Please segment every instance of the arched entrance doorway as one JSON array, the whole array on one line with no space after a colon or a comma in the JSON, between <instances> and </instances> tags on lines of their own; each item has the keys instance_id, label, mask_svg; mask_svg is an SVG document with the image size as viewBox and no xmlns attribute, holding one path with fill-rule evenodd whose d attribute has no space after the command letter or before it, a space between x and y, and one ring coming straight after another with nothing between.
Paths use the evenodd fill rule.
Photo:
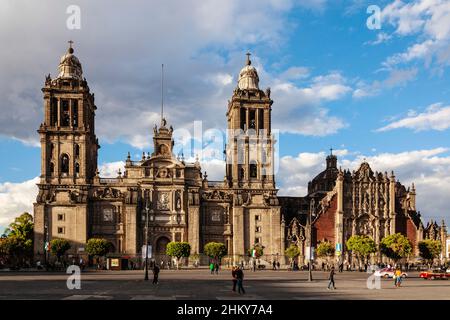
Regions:
<instances>
[{"instance_id":1,"label":"arched entrance doorway","mask_svg":"<svg viewBox=\"0 0 450 320\"><path fill-rule=\"evenodd\" d=\"M166 255L166 251L167 245L170 241L169 237L164 236L160 236L156 241L154 253L155 253L155 260L156 262L161 264L161 261L165 262L164 263L164 267L166 267L166 266L170 259L171 258Z\"/></svg>"}]
</instances>

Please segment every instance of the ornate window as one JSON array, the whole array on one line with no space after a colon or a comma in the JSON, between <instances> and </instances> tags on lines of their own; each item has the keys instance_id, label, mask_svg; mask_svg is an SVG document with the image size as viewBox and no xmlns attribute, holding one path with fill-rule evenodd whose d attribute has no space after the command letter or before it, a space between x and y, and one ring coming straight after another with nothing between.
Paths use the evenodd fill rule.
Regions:
<instances>
[{"instance_id":1,"label":"ornate window","mask_svg":"<svg viewBox=\"0 0 450 320\"><path fill-rule=\"evenodd\" d=\"M49 172L52 177L54 174L54 163L52 162L50 162L49 167Z\"/></svg>"},{"instance_id":2,"label":"ornate window","mask_svg":"<svg viewBox=\"0 0 450 320\"><path fill-rule=\"evenodd\" d=\"M169 210L169 202L170 197L168 192L159 192L158 195L157 206L157 210Z\"/></svg>"},{"instance_id":3,"label":"ornate window","mask_svg":"<svg viewBox=\"0 0 450 320\"><path fill-rule=\"evenodd\" d=\"M257 164L255 163L251 163L250 166L250 178L257 178Z\"/></svg>"},{"instance_id":4,"label":"ornate window","mask_svg":"<svg viewBox=\"0 0 450 320\"><path fill-rule=\"evenodd\" d=\"M70 120L69 101L67 100L61 100L61 103L60 124L62 127L66 127L70 125Z\"/></svg>"},{"instance_id":5,"label":"ornate window","mask_svg":"<svg viewBox=\"0 0 450 320\"><path fill-rule=\"evenodd\" d=\"M78 100L74 99L73 101L72 99L72 115L73 119L72 124L73 127L78 127Z\"/></svg>"},{"instance_id":6,"label":"ornate window","mask_svg":"<svg viewBox=\"0 0 450 320\"><path fill-rule=\"evenodd\" d=\"M69 173L69 158L67 154L62 154L61 157L61 173L64 175L68 175Z\"/></svg>"},{"instance_id":7,"label":"ornate window","mask_svg":"<svg viewBox=\"0 0 450 320\"><path fill-rule=\"evenodd\" d=\"M220 222L221 220L221 216L222 210L220 209L213 209L211 212L211 221L216 222Z\"/></svg>"},{"instance_id":8,"label":"ornate window","mask_svg":"<svg viewBox=\"0 0 450 320\"><path fill-rule=\"evenodd\" d=\"M113 222L114 215L113 213L113 209L111 208L103 208L103 221L106 222Z\"/></svg>"},{"instance_id":9,"label":"ornate window","mask_svg":"<svg viewBox=\"0 0 450 320\"><path fill-rule=\"evenodd\" d=\"M80 146L77 144L75 144L75 156L77 159L80 155Z\"/></svg>"}]
</instances>

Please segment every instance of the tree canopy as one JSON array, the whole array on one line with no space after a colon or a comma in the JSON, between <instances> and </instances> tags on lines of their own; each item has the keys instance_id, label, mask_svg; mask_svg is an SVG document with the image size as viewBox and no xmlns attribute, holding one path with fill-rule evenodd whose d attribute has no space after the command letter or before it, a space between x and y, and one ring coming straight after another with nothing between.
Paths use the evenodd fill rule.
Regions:
<instances>
[{"instance_id":1,"label":"tree canopy","mask_svg":"<svg viewBox=\"0 0 450 320\"><path fill-rule=\"evenodd\" d=\"M334 255L335 251L334 247L332 243L327 241L325 241L318 244L316 251L318 257L330 257Z\"/></svg>"},{"instance_id":2,"label":"tree canopy","mask_svg":"<svg viewBox=\"0 0 450 320\"><path fill-rule=\"evenodd\" d=\"M71 248L71 246L68 240L64 239L57 238L50 240L50 249L52 253L53 254L57 256L58 260Z\"/></svg>"},{"instance_id":3,"label":"tree canopy","mask_svg":"<svg viewBox=\"0 0 450 320\"><path fill-rule=\"evenodd\" d=\"M364 260L369 258L370 254L374 253L377 251L377 247L375 241L371 238L367 236L361 235L353 235L348 239L346 243L347 249L353 252L360 260Z\"/></svg>"},{"instance_id":4,"label":"tree canopy","mask_svg":"<svg viewBox=\"0 0 450 320\"><path fill-rule=\"evenodd\" d=\"M176 257L177 263L177 269L179 266L179 260L183 257L189 257L191 248L190 244L187 242L170 242L169 244L168 242L166 249L166 253L167 255L172 257Z\"/></svg>"},{"instance_id":5,"label":"tree canopy","mask_svg":"<svg viewBox=\"0 0 450 320\"><path fill-rule=\"evenodd\" d=\"M293 244L291 244L285 251L285 253L289 258L291 261L296 258L296 257L300 255L300 250L297 245Z\"/></svg>"},{"instance_id":6,"label":"tree canopy","mask_svg":"<svg viewBox=\"0 0 450 320\"><path fill-rule=\"evenodd\" d=\"M13 264L22 264L26 260L32 259L33 251L33 239L34 235L33 230L34 230L33 217L29 213L25 212L15 219L5 230L0 242L0 253L9 257L7 260Z\"/></svg>"},{"instance_id":7,"label":"tree canopy","mask_svg":"<svg viewBox=\"0 0 450 320\"><path fill-rule=\"evenodd\" d=\"M253 247L248 250L248 256L251 257L252 257L252 253L254 249L255 251L256 258L261 257L264 253L264 246L261 245L257 243Z\"/></svg>"},{"instance_id":8,"label":"tree canopy","mask_svg":"<svg viewBox=\"0 0 450 320\"><path fill-rule=\"evenodd\" d=\"M382 254L396 262L401 259L406 257L412 253L412 247L410 242L407 237L406 237L400 233L396 233L383 238L380 244L380 250Z\"/></svg>"},{"instance_id":9,"label":"tree canopy","mask_svg":"<svg viewBox=\"0 0 450 320\"><path fill-rule=\"evenodd\" d=\"M226 244L215 242L208 242L204 247L203 252L211 258L217 259L219 260L223 257L227 255L227 249L225 245Z\"/></svg>"},{"instance_id":10,"label":"tree canopy","mask_svg":"<svg viewBox=\"0 0 450 320\"><path fill-rule=\"evenodd\" d=\"M442 249L442 245L440 241L436 240L426 239L427 240L420 241L418 244L419 253L422 258L430 262L434 259L438 257L439 257L440 254Z\"/></svg>"},{"instance_id":11,"label":"tree canopy","mask_svg":"<svg viewBox=\"0 0 450 320\"><path fill-rule=\"evenodd\" d=\"M92 238L87 241L87 242L85 250L89 255L98 257L103 256L104 256L111 250L112 246L110 242L103 238Z\"/></svg>"}]
</instances>

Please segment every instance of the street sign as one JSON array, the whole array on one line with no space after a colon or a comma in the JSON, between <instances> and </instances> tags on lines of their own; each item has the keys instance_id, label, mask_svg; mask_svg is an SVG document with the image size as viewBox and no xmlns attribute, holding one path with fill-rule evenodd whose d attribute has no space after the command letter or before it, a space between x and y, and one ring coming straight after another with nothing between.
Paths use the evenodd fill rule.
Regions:
<instances>
[{"instance_id":1,"label":"street sign","mask_svg":"<svg viewBox=\"0 0 450 320\"><path fill-rule=\"evenodd\" d=\"M252 251L252 257L256 257L256 251L254 248Z\"/></svg>"},{"instance_id":2,"label":"street sign","mask_svg":"<svg viewBox=\"0 0 450 320\"><path fill-rule=\"evenodd\" d=\"M342 244L340 243L336 243L336 250L337 252L341 252L342 250Z\"/></svg>"},{"instance_id":3,"label":"street sign","mask_svg":"<svg viewBox=\"0 0 450 320\"><path fill-rule=\"evenodd\" d=\"M145 259L146 257L146 248L147 246L148 253L148 257L149 259L152 258L152 245L147 245L149 246L143 245L142 248L142 258Z\"/></svg>"}]
</instances>

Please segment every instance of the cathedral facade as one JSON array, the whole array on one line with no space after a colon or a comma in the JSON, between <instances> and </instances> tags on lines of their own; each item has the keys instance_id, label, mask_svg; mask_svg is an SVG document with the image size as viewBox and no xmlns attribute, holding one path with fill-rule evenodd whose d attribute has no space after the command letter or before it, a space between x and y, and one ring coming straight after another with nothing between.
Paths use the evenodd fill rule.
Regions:
<instances>
[{"instance_id":1,"label":"cathedral facade","mask_svg":"<svg viewBox=\"0 0 450 320\"><path fill-rule=\"evenodd\" d=\"M99 143L95 133L96 103L83 74L81 65L71 46L60 59L58 77L47 75L43 89L44 103L44 120L39 129L41 148L41 172L39 190L34 208L35 230L34 252L36 259L44 260L46 243L55 238L66 238L71 244L70 255L85 256L84 248L88 239L98 237L107 239L113 246L114 253L125 256L139 256L146 239L146 227L148 223L148 242L152 247L152 256L157 259L163 259L167 243L174 241L190 242L191 252L201 254L205 244L212 241L224 243L234 261L241 261L255 245L262 245L266 261L277 259L283 263L285 247L293 243L301 247L301 259L305 257L308 224L312 226L312 243L314 247L321 241L331 241L338 249L335 254L340 257L345 255L345 241L353 234L369 234L377 243L386 235L398 232L405 234L415 246L423 238L446 239L445 226L438 226L435 222L424 226L416 209L414 186L407 188L395 180L394 174L373 172L367 162L362 163L359 169L351 173L337 168L337 157L328 155L326 169L309 183L307 197L281 197L277 195L274 172L274 139L271 130L272 102L269 89L260 90L258 72L248 56L226 110L228 134L224 181L209 181L199 162L189 163L173 154L173 129L162 117L160 125L153 128L153 153L142 154L141 160L133 161L128 153L123 173L119 171L117 178L101 178L97 168Z\"/></svg>"},{"instance_id":2,"label":"cathedral facade","mask_svg":"<svg viewBox=\"0 0 450 320\"><path fill-rule=\"evenodd\" d=\"M141 161L132 161L129 154L126 160L124 172L119 172L118 178L101 178L97 169L97 161L99 144L95 134L95 100L82 73L81 65L71 46L60 60L58 76L53 79L48 75L43 89L45 118L39 129L41 145L41 177L37 199L34 205L35 231L35 254L38 259L42 257L45 244L54 238L67 238L72 244L69 254L82 256L88 238L101 237L112 243L114 253L132 256L139 255L145 240L145 229L148 217L148 242L152 247L152 255L157 258L164 255L166 246L170 241L188 241L191 246L191 253L202 253L204 244L212 241L226 243L229 255L241 260L254 245L262 245L266 255L282 255L284 251L284 237L271 160L273 156L273 141L271 131L271 107L270 90L260 91L258 75L248 56L246 63L239 75L238 85L233 94L226 113L229 132L226 151L227 163L223 181L208 181L206 173L202 174L200 162L188 163L173 155L173 128L162 118L159 127L155 126L153 132L153 153L143 153Z\"/></svg>"}]
</instances>

